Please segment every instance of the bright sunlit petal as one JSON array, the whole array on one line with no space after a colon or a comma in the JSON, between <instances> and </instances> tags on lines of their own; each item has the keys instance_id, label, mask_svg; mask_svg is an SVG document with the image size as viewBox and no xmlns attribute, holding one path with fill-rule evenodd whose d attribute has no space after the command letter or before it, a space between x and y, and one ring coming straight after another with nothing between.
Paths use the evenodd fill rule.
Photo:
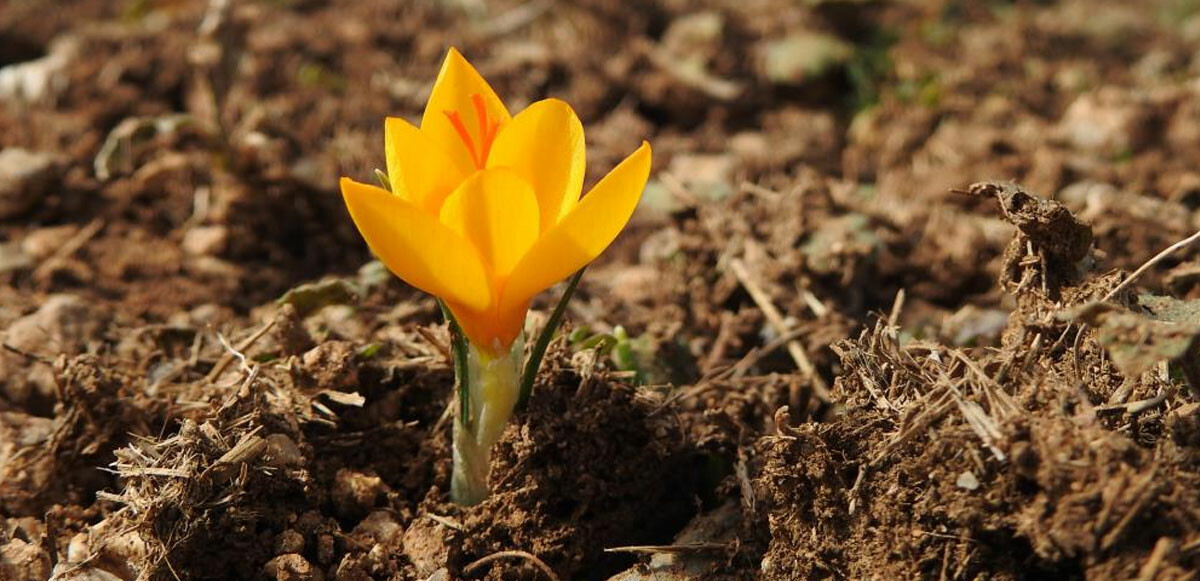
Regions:
<instances>
[{"instance_id":1,"label":"bright sunlit petal","mask_svg":"<svg viewBox=\"0 0 1200 581\"><path fill-rule=\"evenodd\" d=\"M516 115L497 136L487 163L488 167L508 167L525 177L536 193L540 210L540 224L543 232L552 227L577 204L582 188L585 170L584 132L581 122L568 104L556 99L547 99L533 104Z\"/></svg>"},{"instance_id":2,"label":"bright sunlit petal","mask_svg":"<svg viewBox=\"0 0 1200 581\"><path fill-rule=\"evenodd\" d=\"M385 122L385 147L388 176L394 191L403 195L427 212L436 216L443 201L474 168L470 166L463 167L427 134L400 118L388 117Z\"/></svg>"},{"instance_id":3,"label":"bright sunlit petal","mask_svg":"<svg viewBox=\"0 0 1200 581\"><path fill-rule=\"evenodd\" d=\"M513 270L509 280L501 293L500 308L526 302L537 293L565 278L597 257L615 238L629 220L639 200L649 175L652 149L644 141L641 146L599 182L557 225L545 232L529 250Z\"/></svg>"},{"instance_id":4,"label":"bright sunlit petal","mask_svg":"<svg viewBox=\"0 0 1200 581\"><path fill-rule=\"evenodd\" d=\"M403 198L380 188L341 178L341 188L345 202L352 218L368 245L379 259L396 275L418 289L477 310L487 309L493 300L490 283L484 265L474 247L461 236Z\"/></svg>"},{"instance_id":5,"label":"bright sunlit petal","mask_svg":"<svg viewBox=\"0 0 1200 581\"><path fill-rule=\"evenodd\" d=\"M500 285L538 238L539 222L537 199L530 184L512 169L498 168L478 172L464 182L447 198L440 215L441 222L471 242L492 275L493 284Z\"/></svg>"},{"instance_id":6,"label":"bright sunlit petal","mask_svg":"<svg viewBox=\"0 0 1200 581\"><path fill-rule=\"evenodd\" d=\"M420 127L451 156L459 167L480 167L479 158L491 135L511 119L508 110L490 86L455 48L450 48L434 86L423 115ZM481 126L481 116L485 126Z\"/></svg>"}]
</instances>

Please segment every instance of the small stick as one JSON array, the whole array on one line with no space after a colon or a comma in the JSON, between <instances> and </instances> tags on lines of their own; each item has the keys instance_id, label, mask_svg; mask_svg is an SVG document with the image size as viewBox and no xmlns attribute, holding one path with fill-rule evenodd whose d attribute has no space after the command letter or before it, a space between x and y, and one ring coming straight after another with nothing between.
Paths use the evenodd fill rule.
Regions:
<instances>
[{"instance_id":1,"label":"small stick","mask_svg":"<svg viewBox=\"0 0 1200 581\"><path fill-rule=\"evenodd\" d=\"M683 85L699 91L719 101L732 101L742 94L745 87L740 83L716 76L703 71L698 71L680 64L679 60L673 57L656 45L646 41L635 43L634 48L647 57L650 63Z\"/></svg>"},{"instance_id":2,"label":"small stick","mask_svg":"<svg viewBox=\"0 0 1200 581\"><path fill-rule=\"evenodd\" d=\"M439 434L444 427L446 422L453 416L454 410L458 403L457 400L457 393L447 403L446 407L432 429L430 434Z\"/></svg>"},{"instance_id":3,"label":"small stick","mask_svg":"<svg viewBox=\"0 0 1200 581\"><path fill-rule=\"evenodd\" d=\"M550 10L555 3L551 0L533 0L522 3L515 7L490 19L490 22L479 31L484 38L493 38L509 34L535 21Z\"/></svg>"},{"instance_id":4,"label":"small stick","mask_svg":"<svg viewBox=\"0 0 1200 581\"><path fill-rule=\"evenodd\" d=\"M668 553L676 554L680 553L714 551L721 551L729 549L730 545L724 543L702 542L695 543L686 543L671 545L648 545L626 546L606 548L602 551L606 553L630 553L645 554Z\"/></svg>"},{"instance_id":5,"label":"small stick","mask_svg":"<svg viewBox=\"0 0 1200 581\"><path fill-rule=\"evenodd\" d=\"M888 326L892 328L897 327L899 318L903 309L906 296L904 288L902 288L897 291L887 322Z\"/></svg>"},{"instance_id":6,"label":"small stick","mask_svg":"<svg viewBox=\"0 0 1200 581\"><path fill-rule=\"evenodd\" d=\"M1132 415L1139 414L1163 404L1171 394L1169 391L1164 389L1159 391L1155 396L1150 398L1127 403L1118 403L1099 406L1094 409L1097 412L1123 411Z\"/></svg>"},{"instance_id":7,"label":"small stick","mask_svg":"<svg viewBox=\"0 0 1200 581\"><path fill-rule=\"evenodd\" d=\"M760 348L750 351L738 362L729 369L728 375L735 377L741 377L751 367L781 347L796 340L809 332L804 329L794 329L779 336Z\"/></svg>"},{"instance_id":8,"label":"small stick","mask_svg":"<svg viewBox=\"0 0 1200 581\"><path fill-rule=\"evenodd\" d=\"M807 287L801 287L799 290L802 298L813 314L819 318L824 317L830 309L822 303Z\"/></svg>"},{"instance_id":9,"label":"small stick","mask_svg":"<svg viewBox=\"0 0 1200 581\"><path fill-rule=\"evenodd\" d=\"M464 531L464 527L456 521L448 517L443 516L431 513L424 513L422 516L437 523L457 531Z\"/></svg>"},{"instance_id":10,"label":"small stick","mask_svg":"<svg viewBox=\"0 0 1200 581\"><path fill-rule=\"evenodd\" d=\"M650 413L654 415L677 401L700 394L711 388L715 381L731 378L737 378L742 377L747 369L788 342L792 341L806 333L805 330L797 329L780 336L761 348L753 348L742 357L737 363L719 370L714 369L702 378L694 385L686 389L678 391L664 400L660 405Z\"/></svg>"},{"instance_id":11,"label":"small stick","mask_svg":"<svg viewBox=\"0 0 1200 581\"><path fill-rule=\"evenodd\" d=\"M1105 551L1112 547L1154 495L1152 492L1158 466L1154 465L1149 472L1141 480L1133 485L1135 500L1132 505L1121 518L1101 539L1100 548Z\"/></svg>"},{"instance_id":12,"label":"small stick","mask_svg":"<svg viewBox=\"0 0 1200 581\"><path fill-rule=\"evenodd\" d=\"M780 312L762 288L754 282L741 259L734 258L729 263L730 269L763 313L773 328L781 335L785 335L791 331ZM829 387L817 371L805 351L797 340L793 339L787 342L787 350L794 360L801 372L807 376L813 384L816 395L823 401L830 401Z\"/></svg>"},{"instance_id":13,"label":"small stick","mask_svg":"<svg viewBox=\"0 0 1200 581\"><path fill-rule=\"evenodd\" d=\"M273 318L252 335L238 345L232 350L227 350L218 361L214 367L204 379L205 382L211 382L216 380L224 371L233 360L236 355L245 360L243 353L275 326L276 319Z\"/></svg>"},{"instance_id":14,"label":"small stick","mask_svg":"<svg viewBox=\"0 0 1200 581\"><path fill-rule=\"evenodd\" d=\"M912 533L920 535L953 540L957 540L972 543L978 543L978 541L966 536L959 536L916 529L914 529Z\"/></svg>"},{"instance_id":15,"label":"small stick","mask_svg":"<svg viewBox=\"0 0 1200 581\"><path fill-rule=\"evenodd\" d=\"M1175 552L1178 547L1178 541L1169 537L1164 536L1159 538L1154 547L1151 554L1141 568L1136 581L1152 581L1158 578L1158 573L1164 562L1170 554Z\"/></svg>"},{"instance_id":16,"label":"small stick","mask_svg":"<svg viewBox=\"0 0 1200 581\"><path fill-rule=\"evenodd\" d=\"M98 218L91 221L61 246L54 254L39 265L32 274L34 280L40 280L46 277L50 271L79 250L105 226L105 222Z\"/></svg>"},{"instance_id":17,"label":"small stick","mask_svg":"<svg viewBox=\"0 0 1200 581\"><path fill-rule=\"evenodd\" d=\"M1152 258L1136 270L1117 286L1115 287L1101 299L1101 302L1107 302L1124 290L1149 269L1175 252L1180 250L1200 240L1200 231L1198 231L1187 238L1177 242L1168 247Z\"/></svg>"},{"instance_id":18,"label":"small stick","mask_svg":"<svg viewBox=\"0 0 1200 581\"><path fill-rule=\"evenodd\" d=\"M865 477L866 473L870 468L870 464L860 465L854 483L847 493L849 499L848 510L849 515L853 516L857 510L858 498L858 494Z\"/></svg>"},{"instance_id":19,"label":"small stick","mask_svg":"<svg viewBox=\"0 0 1200 581\"><path fill-rule=\"evenodd\" d=\"M701 200L688 191L680 179L668 171L659 174L659 179L667 189L670 194L683 205L695 207L702 204Z\"/></svg>"},{"instance_id":20,"label":"small stick","mask_svg":"<svg viewBox=\"0 0 1200 581\"><path fill-rule=\"evenodd\" d=\"M782 193L770 189L748 181L742 181L739 185L739 189L743 192L750 193L772 201L776 201L783 197Z\"/></svg>"},{"instance_id":21,"label":"small stick","mask_svg":"<svg viewBox=\"0 0 1200 581\"><path fill-rule=\"evenodd\" d=\"M471 563L464 567L463 572L469 575L484 565L500 559L509 558L514 558L525 559L534 565L553 581L559 581L559 579L552 569L536 556L525 551L515 550L500 551L481 558Z\"/></svg>"},{"instance_id":22,"label":"small stick","mask_svg":"<svg viewBox=\"0 0 1200 581\"><path fill-rule=\"evenodd\" d=\"M706 374L711 372L721 361L724 357L728 345L732 338L732 327L733 317L730 313L726 312L722 314L719 329L713 344L702 367Z\"/></svg>"},{"instance_id":23,"label":"small stick","mask_svg":"<svg viewBox=\"0 0 1200 581\"><path fill-rule=\"evenodd\" d=\"M419 335L439 352L447 363L453 365L454 359L449 348L443 343L427 328L419 325L416 330Z\"/></svg>"},{"instance_id":24,"label":"small stick","mask_svg":"<svg viewBox=\"0 0 1200 581\"><path fill-rule=\"evenodd\" d=\"M23 350L7 343L2 344L3 349L35 362L47 364L52 364L53 362L50 358L34 353Z\"/></svg>"}]
</instances>

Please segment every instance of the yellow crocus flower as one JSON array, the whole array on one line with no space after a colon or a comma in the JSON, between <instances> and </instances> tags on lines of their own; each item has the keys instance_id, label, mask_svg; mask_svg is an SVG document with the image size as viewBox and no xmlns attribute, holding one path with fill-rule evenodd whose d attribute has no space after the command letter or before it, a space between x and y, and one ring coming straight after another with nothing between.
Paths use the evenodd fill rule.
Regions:
<instances>
[{"instance_id":1,"label":"yellow crocus flower","mask_svg":"<svg viewBox=\"0 0 1200 581\"><path fill-rule=\"evenodd\" d=\"M452 311L471 344L490 355L504 354L521 333L531 298L594 260L624 227L637 204L650 172L650 144L644 143L581 198L585 167L584 131L571 106L555 98L539 101L513 116L478 72L453 47L446 56L418 128L398 117L385 120L386 163L392 191L342 178L341 189L352 219L374 253L395 274L413 286L442 299Z\"/></svg>"},{"instance_id":2,"label":"yellow crocus flower","mask_svg":"<svg viewBox=\"0 0 1200 581\"><path fill-rule=\"evenodd\" d=\"M522 331L530 302L536 294L584 267L608 246L627 223L640 198L650 170L651 151L645 142L581 198L585 166L584 132L580 121L567 103L554 99L539 101L512 117L489 85L457 51L451 48L435 83L419 128L399 118L388 118L384 127L389 190L342 178L341 189L352 219L375 254L391 271L411 285L440 298L453 315L471 347L455 349L461 401L454 426L451 495L456 502L473 505L487 497L490 450L502 433L522 390L532 384L528 368L522 378ZM541 354L536 347L528 366L535 371Z\"/></svg>"}]
</instances>

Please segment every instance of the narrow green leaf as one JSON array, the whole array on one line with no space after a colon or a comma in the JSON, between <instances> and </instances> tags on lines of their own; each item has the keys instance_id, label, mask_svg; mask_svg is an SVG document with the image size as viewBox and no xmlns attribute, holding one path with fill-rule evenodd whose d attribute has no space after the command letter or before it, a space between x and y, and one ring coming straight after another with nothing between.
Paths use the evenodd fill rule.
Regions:
<instances>
[{"instance_id":1,"label":"narrow green leaf","mask_svg":"<svg viewBox=\"0 0 1200 581\"><path fill-rule=\"evenodd\" d=\"M438 298L438 303L449 327L453 354L456 385L460 405L459 414L464 426L471 430L469 399L468 362L468 348L465 336L452 313L443 301Z\"/></svg>"},{"instance_id":2,"label":"narrow green leaf","mask_svg":"<svg viewBox=\"0 0 1200 581\"><path fill-rule=\"evenodd\" d=\"M377 167L374 171L376 177L380 183L383 189L394 192L389 178L387 174L379 169Z\"/></svg>"},{"instance_id":3,"label":"narrow green leaf","mask_svg":"<svg viewBox=\"0 0 1200 581\"><path fill-rule=\"evenodd\" d=\"M570 280L559 302L555 308L538 338L524 369L517 404L518 409L522 408L526 403L531 392L536 375L539 370L544 354L558 327L575 290L587 267L583 267Z\"/></svg>"}]
</instances>

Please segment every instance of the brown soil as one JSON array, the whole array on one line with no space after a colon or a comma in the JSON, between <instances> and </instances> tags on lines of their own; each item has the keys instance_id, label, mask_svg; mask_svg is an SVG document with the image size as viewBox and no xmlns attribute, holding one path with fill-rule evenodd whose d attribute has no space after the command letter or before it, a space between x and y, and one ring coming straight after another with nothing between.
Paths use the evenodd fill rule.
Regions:
<instances>
[{"instance_id":1,"label":"brown soil","mask_svg":"<svg viewBox=\"0 0 1200 581\"><path fill-rule=\"evenodd\" d=\"M1200 226L1200 4L1186 0L1019 2L896 1L606 2L167 1L11 0L0 9L0 468L0 580L290 579L294 580L603 579L1198 579L1200 560L1200 261L1183 249L1125 285L1129 272ZM458 45L514 108L550 95L572 102L588 130L590 182L646 138L655 145L655 172L633 224L584 279L568 317L571 335L554 342L530 406L517 415L495 452L492 498L470 509L448 503L451 368L437 306L372 263L337 194L338 175L367 176L382 163L382 117L418 115L447 45ZM595 349L589 335L619 336L615 349ZM557 295L549 292L533 309L539 323Z\"/></svg>"}]
</instances>

